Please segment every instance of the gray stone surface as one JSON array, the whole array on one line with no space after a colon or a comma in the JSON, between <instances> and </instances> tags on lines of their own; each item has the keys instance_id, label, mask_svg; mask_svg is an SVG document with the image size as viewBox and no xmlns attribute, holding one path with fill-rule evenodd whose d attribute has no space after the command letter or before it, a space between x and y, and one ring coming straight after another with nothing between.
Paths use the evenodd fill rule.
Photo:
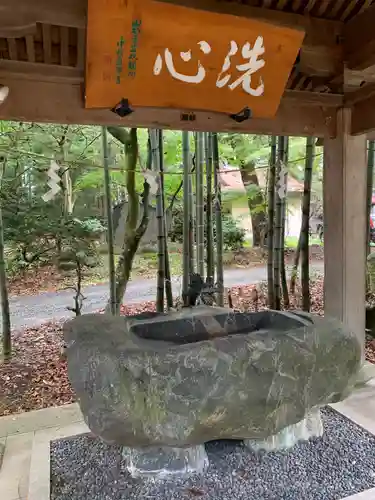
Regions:
<instances>
[{"instance_id":1,"label":"gray stone surface","mask_svg":"<svg viewBox=\"0 0 375 500\"><path fill-rule=\"evenodd\" d=\"M123 455L127 463L127 469L132 477L151 477L161 479L167 479L171 477L182 477L194 473L202 473L207 469L209 464L204 444L191 447L180 448L164 447L128 448L124 446Z\"/></svg>"},{"instance_id":2,"label":"gray stone surface","mask_svg":"<svg viewBox=\"0 0 375 500\"><path fill-rule=\"evenodd\" d=\"M229 310L223 323L221 309L214 319L215 308L207 308L204 315L201 308L183 312L178 321L189 322L192 343L188 343L188 332L181 337L175 326L181 323L160 318L149 320L159 324L160 340L153 340L149 321L143 323L147 339L133 333L135 322L128 322L126 318L107 315L85 315L65 324L64 331L67 344L68 371L71 382L77 394L83 415L92 432L108 442L134 447L155 445L177 447L191 446L216 439L265 439L302 420L312 408L344 399L355 385L361 365L361 347L355 335L348 331L337 321L301 313L297 314L267 311L245 315L248 322L247 331L227 336L226 331L234 332L239 321ZM196 333L204 324L203 341L197 341Z\"/></svg>"},{"instance_id":3,"label":"gray stone surface","mask_svg":"<svg viewBox=\"0 0 375 500\"><path fill-rule=\"evenodd\" d=\"M127 470L127 464L120 447L109 445L91 436L83 436L51 442L51 500L242 500L338 500L375 487L375 437L343 416L329 409L322 409L324 431L323 437L300 443L287 452L255 453L248 450L240 442L218 441L206 445L210 465L205 474L160 481L132 479Z\"/></svg>"},{"instance_id":4,"label":"gray stone surface","mask_svg":"<svg viewBox=\"0 0 375 500\"><path fill-rule=\"evenodd\" d=\"M246 439L243 444L254 451L258 451L262 450L269 451L277 451L290 449L298 443L302 441L307 441L312 438L322 437L323 433L323 425L320 412L320 408L314 408L307 413L302 421L296 423L286 427L276 434L260 440L250 439Z\"/></svg>"}]
</instances>

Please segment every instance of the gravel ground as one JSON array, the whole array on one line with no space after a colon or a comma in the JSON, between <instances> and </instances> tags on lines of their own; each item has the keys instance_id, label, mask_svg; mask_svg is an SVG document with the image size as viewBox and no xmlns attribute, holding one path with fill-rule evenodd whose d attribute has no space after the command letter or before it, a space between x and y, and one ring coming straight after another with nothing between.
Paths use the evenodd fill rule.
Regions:
<instances>
[{"instance_id":1,"label":"gravel ground","mask_svg":"<svg viewBox=\"0 0 375 500\"><path fill-rule=\"evenodd\" d=\"M240 442L217 441L206 445L211 468L204 475L171 481L160 481L132 479L126 471L120 448L107 445L90 435L86 435L55 441L51 445L51 500L186 500L195 498L219 500L338 500L375 486L375 437L331 409L322 410L325 432L322 438L298 444L288 452L252 454Z\"/></svg>"}]
</instances>

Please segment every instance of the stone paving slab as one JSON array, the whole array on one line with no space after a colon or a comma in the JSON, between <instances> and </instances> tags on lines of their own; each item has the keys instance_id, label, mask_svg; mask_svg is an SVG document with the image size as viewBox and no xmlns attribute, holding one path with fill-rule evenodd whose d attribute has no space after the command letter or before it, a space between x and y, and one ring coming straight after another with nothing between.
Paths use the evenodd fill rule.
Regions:
<instances>
[{"instance_id":1,"label":"stone paving slab","mask_svg":"<svg viewBox=\"0 0 375 500\"><path fill-rule=\"evenodd\" d=\"M29 433L10 435L6 438L3 462L0 472L0 500L16 500L26 498L28 488L29 474L31 459L31 453L34 436L33 432Z\"/></svg>"},{"instance_id":2,"label":"stone paving slab","mask_svg":"<svg viewBox=\"0 0 375 500\"><path fill-rule=\"evenodd\" d=\"M54 407L18 414L6 416L0 418L0 438L9 435L20 433L34 432L41 429L45 428L60 427L68 425L75 422L79 422L83 420L83 417L77 403L73 403L58 407Z\"/></svg>"}]
</instances>

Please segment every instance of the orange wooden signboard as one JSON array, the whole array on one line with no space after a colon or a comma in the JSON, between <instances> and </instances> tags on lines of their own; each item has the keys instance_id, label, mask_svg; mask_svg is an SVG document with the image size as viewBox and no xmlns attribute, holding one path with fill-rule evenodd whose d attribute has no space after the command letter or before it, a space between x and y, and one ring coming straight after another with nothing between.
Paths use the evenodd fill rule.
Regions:
<instances>
[{"instance_id":1,"label":"orange wooden signboard","mask_svg":"<svg viewBox=\"0 0 375 500\"><path fill-rule=\"evenodd\" d=\"M86 72L86 108L112 108L122 99L128 99L130 106L172 108L184 110L201 110L235 114L248 107L254 117L267 118L275 115L289 75L304 37L303 32L246 18L194 9L154 0L89 0L87 39Z\"/></svg>"}]
</instances>

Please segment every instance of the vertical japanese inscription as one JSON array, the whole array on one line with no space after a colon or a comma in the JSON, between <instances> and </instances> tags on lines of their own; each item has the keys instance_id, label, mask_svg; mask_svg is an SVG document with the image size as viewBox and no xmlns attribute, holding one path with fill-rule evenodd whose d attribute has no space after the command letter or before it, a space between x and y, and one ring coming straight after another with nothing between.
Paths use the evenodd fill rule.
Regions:
<instances>
[{"instance_id":1,"label":"vertical japanese inscription","mask_svg":"<svg viewBox=\"0 0 375 500\"><path fill-rule=\"evenodd\" d=\"M123 60L124 50L125 40L123 36L121 36L119 41L117 42L116 53L116 84L120 84L121 82L121 77L123 70Z\"/></svg>"},{"instance_id":2,"label":"vertical japanese inscription","mask_svg":"<svg viewBox=\"0 0 375 500\"><path fill-rule=\"evenodd\" d=\"M141 31L141 27L142 21L139 19L137 19L132 22L132 41L129 55L128 60L128 76L132 78L136 77L137 55L137 51L139 35Z\"/></svg>"}]
</instances>

